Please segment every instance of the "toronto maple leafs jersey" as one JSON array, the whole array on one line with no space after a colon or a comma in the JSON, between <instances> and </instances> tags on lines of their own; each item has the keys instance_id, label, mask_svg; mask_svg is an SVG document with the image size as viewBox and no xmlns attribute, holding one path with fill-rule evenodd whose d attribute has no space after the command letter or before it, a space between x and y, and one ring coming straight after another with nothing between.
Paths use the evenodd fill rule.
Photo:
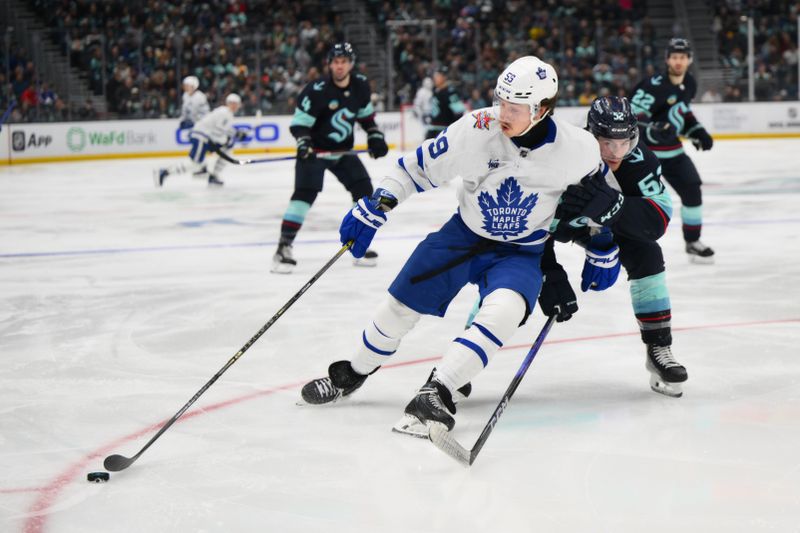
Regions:
<instances>
[{"instance_id":1,"label":"toronto maple leafs jersey","mask_svg":"<svg viewBox=\"0 0 800 533\"><path fill-rule=\"evenodd\" d=\"M180 119L181 121L188 120L195 124L206 115L209 113L210 109L206 96L202 91L196 90L191 95L187 92L184 92L182 96L182 106Z\"/></svg>"},{"instance_id":2,"label":"toronto maple leafs jersey","mask_svg":"<svg viewBox=\"0 0 800 533\"><path fill-rule=\"evenodd\" d=\"M556 118L546 118L547 135L541 144L531 149L520 148L503 133L492 108L484 108L463 116L435 138L424 141L415 151L400 158L392 173L382 179L379 186L391 192L401 202L414 193L431 190L459 177L462 183L458 191L458 211L465 223L475 234L488 239L525 245L536 245L546 241L559 197L566 188L602 168L598 144L590 133Z\"/></svg>"},{"instance_id":3,"label":"toronto maple leafs jersey","mask_svg":"<svg viewBox=\"0 0 800 533\"><path fill-rule=\"evenodd\" d=\"M698 122L690 108L690 103L696 93L696 83L693 77L687 73L682 83L678 85L672 83L666 72L643 80L634 89L631 98L631 109L638 117L641 127L650 122L669 122L674 126L678 134L687 136L698 127ZM665 142L655 143L648 142L648 147L660 158L671 158L683 153L683 148L680 138L676 135ZM643 130L641 137L647 138Z\"/></svg>"},{"instance_id":4,"label":"toronto maple leafs jersey","mask_svg":"<svg viewBox=\"0 0 800 533\"><path fill-rule=\"evenodd\" d=\"M370 98L371 92L367 78L360 74L351 74L348 86L341 89L329 77L318 79L306 85L297 98L298 103L289 129L295 138L310 136L315 149L326 151L344 151L352 149L354 140L353 126L357 120L365 130L375 126L374 111Z\"/></svg>"},{"instance_id":5,"label":"toronto maple leafs jersey","mask_svg":"<svg viewBox=\"0 0 800 533\"><path fill-rule=\"evenodd\" d=\"M210 113L206 115L198 122L194 126L190 136L203 138L220 145L227 145L236 133L233 124L234 115L228 106L223 105L216 108Z\"/></svg>"}]
</instances>

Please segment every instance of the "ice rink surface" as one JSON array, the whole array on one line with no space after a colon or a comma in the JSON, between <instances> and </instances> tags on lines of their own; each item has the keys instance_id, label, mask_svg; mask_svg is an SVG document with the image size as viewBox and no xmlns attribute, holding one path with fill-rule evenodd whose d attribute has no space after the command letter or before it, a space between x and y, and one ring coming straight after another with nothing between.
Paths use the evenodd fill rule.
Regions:
<instances>
[{"instance_id":1,"label":"ice rink surface","mask_svg":"<svg viewBox=\"0 0 800 533\"><path fill-rule=\"evenodd\" d=\"M350 357L372 312L415 244L454 213L456 184L411 199L394 212L374 242L381 259L378 269L357 268L344 256L133 466L100 485L86 482L86 472L102 469L102 458L111 453L133 456L278 310L339 248L337 227L349 204L349 194L330 176L295 244L298 269L288 277L268 273L293 181L293 162L228 168L225 187L214 191L188 177L172 177L160 191L152 186L151 168L172 162L165 159L31 165L0 168L0 473L0 531L7 532L429 532L799 532L800 520L800 140L719 141L708 154L687 147L705 182L705 241L718 252L715 266L690 265L683 250L678 211L663 239L673 312L674 355L690 371L683 398L673 400L650 391L645 357L624 278L605 293L579 294L580 312L568 323L557 323L473 467L464 468L429 443L389 431L452 338L460 332L477 291L465 287L443 320L425 316L397 353L350 401L323 408L297 406L300 384L324 374L330 361ZM474 395L459 406L455 436L469 448L488 419L544 321L538 311L474 382ZM584 254L577 248L561 244L556 249L577 289ZM397 157L364 161L375 178Z\"/></svg>"}]
</instances>

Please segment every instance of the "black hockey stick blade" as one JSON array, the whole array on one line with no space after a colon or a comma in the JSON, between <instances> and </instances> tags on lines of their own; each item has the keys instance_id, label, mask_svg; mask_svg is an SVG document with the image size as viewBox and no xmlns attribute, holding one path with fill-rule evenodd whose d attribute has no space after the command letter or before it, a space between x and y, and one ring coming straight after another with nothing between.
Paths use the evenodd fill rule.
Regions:
<instances>
[{"instance_id":1,"label":"black hockey stick blade","mask_svg":"<svg viewBox=\"0 0 800 533\"><path fill-rule=\"evenodd\" d=\"M461 445L442 424L435 423L430 425L429 432L429 440L445 453L458 461L463 465L469 467L474 463L480 451L500 418L507 408L513 395L539 350L556 319L555 315L549 317L504 394L501 400L472 448L468 450Z\"/></svg>"},{"instance_id":2,"label":"black hockey stick blade","mask_svg":"<svg viewBox=\"0 0 800 533\"><path fill-rule=\"evenodd\" d=\"M256 334L251 337L239 351L230 358L224 366L201 387L187 403L166 422L162 425L158 432L143 446L137 454L130 458L116 454L105 457L104 466L108 471L118 471L126 469L132 464L164 433L241 357L307 290L354 244L352 240L344 244L340 249L293 297L288 300Z\"/></svg>"},{"instance_id":3,"label":"black hockey stick blade","mask_svg":"<svg viewBox=\"0 0 800 533\"><path fill-rule=\"evenodd\" d=\"M125 469L129 467L138 457L138 455L132 458L128 458L117 454L106 457L103 464L105 469L112 472L117 472Z\"/></svg>"}]
</instances>

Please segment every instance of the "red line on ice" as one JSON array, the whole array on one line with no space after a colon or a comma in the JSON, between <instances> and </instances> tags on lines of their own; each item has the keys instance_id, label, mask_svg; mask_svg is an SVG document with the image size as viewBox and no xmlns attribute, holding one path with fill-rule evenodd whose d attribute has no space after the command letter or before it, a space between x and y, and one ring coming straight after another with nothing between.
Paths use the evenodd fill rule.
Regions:
<instances>
[{"instance_id":1,"label":"red line on ice","mask_svg":"<svg viewBox=\"0 0 800 533\"><path fill-rule=\"evenodd\" d=\"M27 513L27 519L23 527L23 533L42 533L51 507L56 501L61 489L85 472L91 462L105 457L125 444L151 434L160 429L167 419L165 419L120 438L90 453L68 467L52 481L42 487L0 489L0 494L31 492L38 492L39 494ZM292 389L300 386L307 381L302 381L263 390L186 412L176 423L180 423L206 413L215 411L259 397L268 395L278 391ZM800 322L800 318L714 324L673 328L674 331L683 331L737 327ZM546 341L544 344L561 344L640 335L638 330L634 332L588 336ZM388 365L383 368L393 368L419 364L439 360L441 355ZM528 348L529 344L503 346L502 350Z\"/></svg>"}]
</instances>

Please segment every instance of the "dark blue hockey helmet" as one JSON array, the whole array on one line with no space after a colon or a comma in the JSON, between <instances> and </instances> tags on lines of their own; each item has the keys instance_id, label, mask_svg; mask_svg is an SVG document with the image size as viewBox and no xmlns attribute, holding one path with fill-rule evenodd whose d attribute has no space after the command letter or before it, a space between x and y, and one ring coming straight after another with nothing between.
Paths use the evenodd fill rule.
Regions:
<instances>
[{"instance_id":1,"label":"dark blue hockey helmet","mask_svg":"<svg viewBox=\"0 0 800 533\"><path fill-rule=\"evenodd\" d=\"M639 137L638 121L632 110L627 97L611 96L596 98L591 105L587 119L587 129L596 137L603 137L609 139L629 139L631 143L630 148L626 156L630 154L638 143Z\"/></svg>"},{"instance_id":2,"label":"dark blue hockey helmet","mask_svg":"<svg viewBox=\"0 0 800 533\"><path fill-rule=\"evenodd\" d=\"M349 42L340 42L333 45L329 51L327 57L328 62L331 62L334 58L339 57L344 57L350 60L351 63L355 63L356 55L352 46Z\"/></svg>"},{"instance_id":3,"label":"dark blue hockey helmet","mask_svg":"<svg viewBox=\"0 0 800 533\"><path fill-rule=\"evenodd\" d=\"M673 53L683 53L687 55L691 60L692 56L692 48L687 38L676 37L669 40L666 50L665 55L666 59Z\"/></svg>"}]
</instances>

